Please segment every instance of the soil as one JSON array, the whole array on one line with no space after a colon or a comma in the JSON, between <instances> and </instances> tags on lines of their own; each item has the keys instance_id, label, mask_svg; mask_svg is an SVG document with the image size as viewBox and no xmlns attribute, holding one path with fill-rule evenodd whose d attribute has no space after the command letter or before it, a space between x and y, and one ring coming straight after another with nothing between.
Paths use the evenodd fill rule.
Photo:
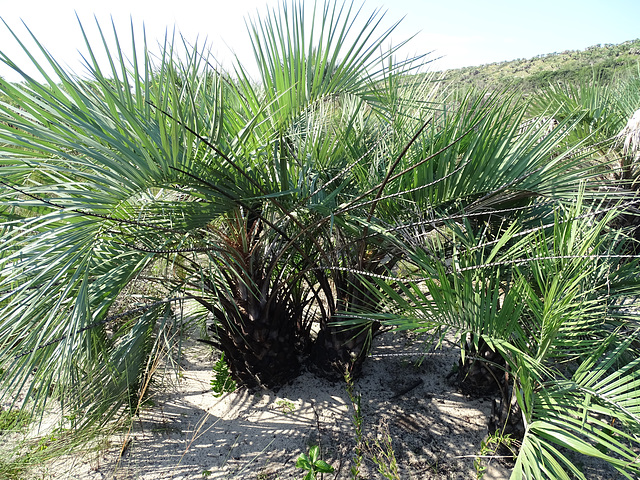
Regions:
<instances>
[{"instance_id":1,"label":"soil","mask_svg":"<svg viewBox=\"0 0 640 480\"><path fill-rule=\"evenodd\" d=\"M180 375L157 376L147 406L135 421L130 432L109 439L107 447L94 454L62 457L43 466L39 478L96 480L223 479L300 479L305 472L295 467L296 459L312 445L319 445L322 458L335 468L335 473L317 476L325 480L354 478L352 468L357 465L357 429L354 423L354 408L343 382L332 383L307 371L277 391L249 392L243 389L215 398L211 390L213 356L209 346L194 342L186 349ZM383 454L391 452L384 440L390 437L400 479L477 479L474 459L487 432L487 424L491 411L492 397L472 398L461 393L451 369L458 363L459 351L454 345L421 356L419 338L388 332L376 338L371 357L365 362L362 376L355 381L354 390L360 397L362 423L360 428L363 458L359 470L361 479L385 478L374 461L389 465ZM485 460L484 480L507 479L510 469L495 459Z\"/></svg>"}]
</instances>

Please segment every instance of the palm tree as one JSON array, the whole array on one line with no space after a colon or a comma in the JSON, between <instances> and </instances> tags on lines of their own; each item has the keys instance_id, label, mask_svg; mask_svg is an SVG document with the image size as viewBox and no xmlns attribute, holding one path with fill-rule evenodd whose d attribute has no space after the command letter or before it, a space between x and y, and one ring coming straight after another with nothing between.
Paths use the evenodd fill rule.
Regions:
<instances>
[{"instance_id":1,"label":"palm tree","mask_svg":"<svg viewBox=\"0 0 640 480\"><path fill-rule=\"evenodd\" d=\"M463 356L489 365L486 382L496 383L500 391L491 428L511 438L519 448L512 478L585 478L566 450L606 460L627 478L634 478L640 469L637 458L640 441L640 396L638 392L638 320L637 315L638 259L625 254L631 240L626 230L610 228L625 209L610 207L608 203L587 205L582 190L572 204L544 201L493 213L501 217L500 225L488 221L489 213L485 211L481 229L469 219L475 214L435 218L427 224L439 226L435 232L422 226L417 236L416 222L396 226L405 233L406 254L414 266L412 278L369 278L371 293L380 292L381 313L373 316L385 326L433 333L436 343L449 334L461 341ZM484 346L498 359L486 358ZM550 220L543 219L555 210Z\"/></svg>"},{"instance_id":2,"label":"palm tree","mask_svg":"<svg viewBox=\"0 0 640 480\"><path fill-rule=\"evenodd\" d=\"M451 333L462 346L461 378L475 377L479 387L494 384L502 397L496 402L492 428L515 439L520 447L512 478L568 478L566 471L583 478L563 448L607 460L630 479L638 470L637 460L640 398L637 394L637 316L633 313L638 291L638 261L627 253L637 245L620 219L637 201L632 191L615 189L616 178L603 179L601 172L611 167L610 158L594 160L591 149L584 149L584 138L573 131L583 127L581 114L563 118L549 131L526 121L527 106L501 97L489 98L482 94L476 102L470 97L458 109L452 108L414 147L423 149L420 155L407 160L407 175L398 177L397 191L387 197L415 207L405 216L399 214L386 231L409 266L410 277L399 277L393 269L375 278L363 272L362 281L379 301L378 312L366 314L387 327L432 332L436 343ZM419 176L421 181L411 184L409 175ZM354 317L344 324L357 325L360 320Z\"/></svg>"},{"instance_id":3,"label":"palm tree","mask_svg":"<svg viewBox=\"0 0 640 480\"><path fill-rule=\"evenodd\" d=\"M363 183L371 195L384 172L383 166L371 171L371 164L397 150L401 137L394 143L380 143L379 134L390 130L407 112L390 117L400 101L396 78L417 67L408 61L396 64L391 60L395 49L381 54L376 53L392 30L377 33L377 13L367 19L356 43L346 48L346 39L354 19L353 5L324 4L317 46L309 46L315 31L305 32L305 13L302 6L294 3L291 15L287 7L250 25L261 81L254 83L240 64L237 68L240 80L231 87L239 115L228 119L233 131L244 134L231 154L218 152L235 174L225 178L209 175L201 181L219 188L231 179L234 186L244 185L232 195L238 205L233 215L242 217L247 226L234 230L251 232L251 240L236 242L244 251L222 240L234 258L251 258L251 262L225 259L221 265L239 267L234 279L242 279L235 288L228 288L235 281L218 269L221 288L216 288L216 299L200 300L205 306L219 304L222 297L227 296L227 308L212 308L216 321L212 327L231 364L231 370L247 385L277 385L299 372L300 360L311 353L312 365L325 375L343 377L347 370L355 373L364 359L374 324L357 333L331 325L342 312L360 308L369 301L361 295L355 278L342 270L327 268L336 265L346 268L356 265L374 272L377 260L365 258L363 252L379 241L374 237L359 239L363 232L358 205L342 208L354 199L362 200ZM404 102L419 105L426 100L424 81L402 93L409 99L418 92L417 100ZM317 338L310 340L311 321L318 323ZM232 343L226 337L229 332L242 332ZM246 295L260 306L248 310Z\"/></svg>"},{"instance_id":4,"label":"palm tree","mask_svg":"<svg viewBox=\"0 0 640 480\"><path fill-rule=\"evenodd\" d=\"M531 112L538 115L552 114L556 120L572 118L577 120L576 128L569 134L574 138L582 141L584 148L589 148L595 156L606 158L611 175L618 180L619 187L637 189L637 166L633 155L624 147L625 143L622 132L636 110L640 107L639 80L637 72L631 72L612 83L604 83L597 80L587 81L574 85L551 85L540 92L533 101L534 107Z\"/></svg>"},{"instance_id":5,"label":"palm tree","mask_svg":"<svg viewBox=\"0 0 640 480\"><path fill-rule=\"evenodd\" d=\"M371 296L362 294L355 276L339 268L377 271L385 260L383 236L375 234L371 201L378 193L390 156L402 158L403 146L411 139L406 132L424 119L430 85L426 80L408 88L396 79L416 67L413 62L393 62L394 49L378 53L392 30L379 32L379 13L365 20L355 44L346 43L358 14L350 5L325 4L320 29L306 34L302 4L294 4L253 23L250 29L261 74L256 84L238 63L235 79L216 71L199 48L190 49L185 60L178 60L169 41L157 59L134 46L128 60L114 30L116 53L106 52L109 63L105 70L87 40L89 79L70 75L36 42L45 64L32 58L46 80L42 84L25 75L23 84L0 83L0 90L20 106L1 103L0 139L2 143L2 239L0 259L0 359L6 396L26 389L38 409L53 395L82 416L103 422L140 395L158 357L180 347L177 332L185 319L172 308L178 302L195 301L202 321L212 317L213 343L221 348L235 378L247 386L278 386L296 374L309 355L322 371L353 372L364 358L374 324L355 332L333 326L334 321L353 309L373 308ZM311 336L311 323L319 325L317 337ZM22 72L8 57L2 61ZM142 299L132 304L130 291ZM319 34L318 46L308 43Z\"/></svg>"}]
</instances>

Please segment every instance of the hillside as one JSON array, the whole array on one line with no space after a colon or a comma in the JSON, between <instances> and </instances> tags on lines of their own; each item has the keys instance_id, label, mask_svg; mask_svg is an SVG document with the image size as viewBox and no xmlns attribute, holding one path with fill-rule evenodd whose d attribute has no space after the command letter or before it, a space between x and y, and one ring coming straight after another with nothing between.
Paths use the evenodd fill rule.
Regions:
<instances>
[{"instance_id":1,"label":"hillside","mask_svg":"<svg viewBox=\"0 0 640 480\"><path fill-rule=\"evenodd\" d=\"M566 82L571 83L597 78L601 81L608 82L631 68L640 68L640 38L618 44L595 45L584 50L567 51L544 54L528 59L519 59L457 69L447 71L444 78L463 89L473 86L483 89L499 89L510 86L518 88L525 92L533 91L550 83Z\"/></svg>"}]
</instances>

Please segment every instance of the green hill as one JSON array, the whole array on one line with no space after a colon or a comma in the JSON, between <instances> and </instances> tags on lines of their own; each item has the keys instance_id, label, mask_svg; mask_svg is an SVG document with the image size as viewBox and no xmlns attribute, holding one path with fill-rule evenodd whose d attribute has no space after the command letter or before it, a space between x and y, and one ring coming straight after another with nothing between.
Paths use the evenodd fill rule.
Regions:
<instances>
[{"instance_id":1,"label":"green hill","mask_svg":"<svg viewBox=\"0 0 640 480\"><path fill-rule=\"evenodd\" d=\"M462 89L473 86L483 89L500 89L510 86L528 92L553 83L574 83L595 78L602 82L607 83L632 68L640 69L640 38L618 44L599 44L583 50L556 52L541 55L528 59L519 59L445 71L445 79Z\"/></svg>"}]
</instances>

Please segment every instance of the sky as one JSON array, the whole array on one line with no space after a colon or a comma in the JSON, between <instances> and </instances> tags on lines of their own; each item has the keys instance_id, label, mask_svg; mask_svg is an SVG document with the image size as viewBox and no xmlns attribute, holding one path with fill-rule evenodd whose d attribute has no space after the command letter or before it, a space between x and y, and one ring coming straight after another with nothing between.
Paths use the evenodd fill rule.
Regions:
<instances>
[{"instance_id":1,"label":"sky","mask_svg":"<svg viewBox=\"0 0 640 480\"><path fill-rule=\"evenodd\" d=\"M501 0L493 1L471 0L355 0L355 6L361 6L362 21L377 9L385 13L380 26L387 27L401 20L391 38L394 45L413 37L399 55L404 56L427 54L434 60L429 66L430 71L504 61L569 50L581 50L597 44L619 43L640 38L640 0ZM154 44L175 29L191 42L206 39L214 56L224 67L231 68L234 53L250 70L253 56L245 22L249 17L255 18L280 5L280 0L102 0L98 2L91 0L0 0L0 17L29 48L34 49L23 22L57 60L79 74L83 73L81 52L85 52L78 17L87 30L93 45L99 45L94 17L104 27L109 27L112 18L119 35L126 39L132 24L139 37L143 24L149 44ZM0 21L0 51L32 74L28 60L7 27ZM0 76L12 82L19 78L4 65L0 65ZM311 10L314 2L306 0L306 9Z\"/></svg>"}]
</instances>

